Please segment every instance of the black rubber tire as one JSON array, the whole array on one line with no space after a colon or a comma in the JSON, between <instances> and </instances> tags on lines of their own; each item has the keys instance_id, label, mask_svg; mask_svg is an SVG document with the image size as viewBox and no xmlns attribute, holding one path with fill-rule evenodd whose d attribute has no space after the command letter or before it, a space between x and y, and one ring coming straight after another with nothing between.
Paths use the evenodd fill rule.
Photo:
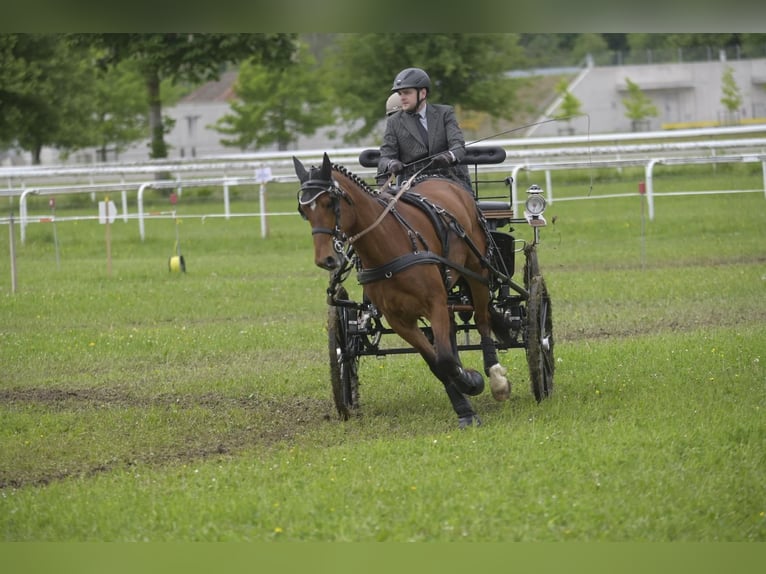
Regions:
<instances>
[{"instance_id":1,"label":"black rubber tire","mask_svg":"<svg viewBox=\"0 0 766 574\"><path fill-rule=\"evenodd\" d=\"M526 353L529 368L532 393L539 402L553 393L555 364L551 301L544 280L540 275L532 276L528 287L530 295L527 306Z\"/></svg>"},{"instance_id":2,"label":"black rubber tire","mask_svg":"<svg viewBox=\"0 0 766 574\"><path fill-rule=\"evenodd\" d=\"M356 342L349 334L349 317L358 312L351 308L330 305L328 313L328 345L330 365L330 375L334 402L341 419L348 420L353 412L359 409L358 376L359 357L355 352ZM341 287L338 299L348 299L345 290Z\"/></svg>"}]
</instances>

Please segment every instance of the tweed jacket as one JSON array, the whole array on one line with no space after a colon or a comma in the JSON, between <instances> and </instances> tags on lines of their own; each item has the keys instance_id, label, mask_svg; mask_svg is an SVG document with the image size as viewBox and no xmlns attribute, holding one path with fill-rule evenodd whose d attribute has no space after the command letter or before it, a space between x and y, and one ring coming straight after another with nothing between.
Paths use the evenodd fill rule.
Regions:
<instances>
[{"instance_id":1,"label":"tweed jacket","mask_svg":"<svg viewBox=\"0 0 766 574\"><path fill-rule=\"evenodd\" d=\"M378 173L383 174L387 172L388 163L393 159L397 159L406 165L401 177L408 178L427 163L418 161L450 150L454 155L458 163L447 168L426 170L426 173L443 175L457 180L472 191L468 168L460 163L465 156L465 143L463 133L459 126L452 106L426 103L426 118L428 129L428 142L424 142L417 124L420 120L417 115L399 111L388 117L382 143L380 149L380 157L378 165Z\"/></svg>"}]
</instances>

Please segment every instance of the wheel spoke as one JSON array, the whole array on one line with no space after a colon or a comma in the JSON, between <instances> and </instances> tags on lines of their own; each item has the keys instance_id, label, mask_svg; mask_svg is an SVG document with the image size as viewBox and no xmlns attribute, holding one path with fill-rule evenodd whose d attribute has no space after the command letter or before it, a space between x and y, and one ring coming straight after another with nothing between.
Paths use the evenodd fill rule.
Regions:
<instances>
[{"instance_id":1,"label":"wheel spoke","mask_svg":"<svg viewBox=\"0 0 766 574\"><path fill-rule=\"evenodd\" d=\"M532 391L538 402L550 395L553 388L553 374L555 367L553 352L554 341L552 331L552 320L550 310L550 300L542 276L536 275L528 279L529 298L527 302L527 330L526 335L527 355Z\"/></svg>"},{"instance_id":2,"label":"wheel spoke","mask_svg":"<svg viewBox=\"0 0 766 574\"><path fill-rule=\"evenodd\" d=\"M330 371L334 403L339 414L345 421L349 418L352 410L358 409L358 364L359 358L356 354L356 345L348 330L350 311L348 307L330 306L328 313L328 332ZM339 299L348 299L345 290L341 287L339 294Z\"/></svg>"}]
</instances>

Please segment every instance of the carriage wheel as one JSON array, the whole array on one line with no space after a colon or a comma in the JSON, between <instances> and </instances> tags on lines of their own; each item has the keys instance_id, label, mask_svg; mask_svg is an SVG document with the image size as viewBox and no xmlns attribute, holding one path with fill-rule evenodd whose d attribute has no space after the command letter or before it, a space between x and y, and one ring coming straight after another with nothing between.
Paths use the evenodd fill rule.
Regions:
<instances>
[{"instance_id":1,"label":"carriage wheel","mask_svg":"<svg viewBox=\"0 0 766 574\"><path fill-rule=\"evenodd\" d=\"M552 326L552 312L550 298L544 280L540 275L531 277L528 289L530 295L527 304L527 322L526 353L530 374L532 392L538 402L550 395L553 390L553 380L555 365L553 349L554 345Z\"/></svg>"},{"instance_id":2,"label":"carriage wheel","mask_svg":"<svg viewBox=\"0 0 766 574\"><path fill-rule=\"evenodd\" d=\"M532 278L540 275L539 265L537 257L536 246L533 244L527 244L524 249L525 254L524 277L524 282L525 288L529 291L531 284Z\"/></svg>"},{"instance_id":3,"label":"carriage wheel","mask_svg":"<svg viewBox=\"0 0 766 574\"><path fill-rule=\"evenodd\" d=\"M352 411L358 409L359 404L358 395L358 373L359 357L356 353L356 336L349 336L349 319L352 314L357 314L356 310L350 308L330 305L328 315L328 329L330 372L334 401L340 417L344 420L349 420ZM348 296L343 287L340 287L338 298L347 300Z\"/></svg>"}]
</instances>

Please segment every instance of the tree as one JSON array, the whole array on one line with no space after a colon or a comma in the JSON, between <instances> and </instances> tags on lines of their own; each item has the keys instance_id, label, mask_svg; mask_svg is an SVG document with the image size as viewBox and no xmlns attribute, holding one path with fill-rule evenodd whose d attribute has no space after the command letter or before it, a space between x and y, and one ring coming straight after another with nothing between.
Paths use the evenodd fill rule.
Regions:
<instances>
[{"instance_id":1,"label":"tree","mask_svg":"<svg viewBox=\"0 0 766 574\"><path fill-rule=\"evenodd\" d=\"M569 51L562 48L561 44L563 40L560 34L544 33L522 33L519 38L519 45L524 49L525 63L525 67L533 68L538 67L548 67L562 65L566 63L576 64L576 62L568 53Z\"/></svg>"},{"instance_id":2,"label":"tree","mask_svg":"<svg viewBox=\"0 0 766 574\"><path fill-rule=\"evenodd\" d=\"M743 101L742 95L734 77L734 71L732 67L727 65L724 69L722 76L722 96L720 101L726 109L727 113L727 123L734 123L738 116L739 111Z\"/></svg>"},{"instance_id":3,"label":"tree","mask_svg":"<svg viewBox=\"0 0 766 574\"><path fill-rule=\"evenodd\" d=\"M575 133L571 123L571 119L581 114L581 102L569 89L569 85L566 79L562 79L556 86L557 93L561 95L562 99L557 111L552 115L556 119L567 122L567 129L570 134Z\"/></svg>"},{"instance_id":4,"label":"tree","mask_svg":"<svg viewBox=\"0 0 766 574\"><path fill-rule=\"evenodd\" d=\"M290 143L296 141L298 135L313 135L319 127L333 123L333 108L329 85L323 82L315 60L306 46L301 46L296 64L275 70L256 61L248 61L240 67L238 79L234 87L238 100L231 104L232 112L222 117L215 126L220 133L235 137L222 139L221 143L228 146L236 146L243 150L250 148L256 149L276 143L279 150L287 150Z\"/></svg>"},{"instance_id":5,"label":"tree","mask_svg":"<svg viewBox=\"0 0 766 574\"><path fill-rule=\"evenodd\" d=\"M631 120L631 126L633 131L639 131L641 125L648 117L655 117L659 114L656 107L648 96L646 96L637 84L626 77L626 83L628 92L628 96L622 100L624 106L626 111L625 116Z\"/></svg>"},{"instance_id":6,"label":"tree","mask_svg":"<svg viewBox=\"0 0 766 574\"><path fill-rule=\"evenodd\" d=\"M95 81L92 104L94 120L94 145L98 148L98 161L107 161L108 151L113 151L115 155L125 150L129 144L148 136L147 111L143 94L143 85L141 77L132 62L124 62L108 70L101 70Z\"/></svg>"},{"instance_id":7,"label":"tree","mask_svg":"<svg viewBox=\"0 0 766 574\"><path fill-rule=\"evenodd\" d=\"M572 48L572 55L576 58L577 62L581 62L585 58L590 55L597 55L607 51L608 47L607 43L602 34L586 33L578 35L575 41Z\"/></svg>"},{"instance_id":8,"label":"tree","mask_svg":"<svg viewBox=\"0 0 766 574\"><path fill-rule=\"evenodd\" d=\"M167 147L163 137L167 126L163 125L161 83L166 78L173 84L184 82L197 83L217 79L227 64L237 63L248 58L253 58L267 65L282 66L288 64L294 54L294 33L215 34L168 33L162 34L132 33L128 34L68 34L70 40L77 45L87 45L106 50L102 63L107 66L113 66L125 60L135 60L143 76L149 109L149 126L151 134L151 145L150 158L167 158Z\"/></svg>"},{"instance_id":9,"label":"tree","mask_svg":"<svg viewBox=\"0 0 766 574\"><path fill-rule=\"evenodd\" d=\"M669 35L662 33L628 33L626 39L627 44L630 52L634 52L661 49L672 47L669 42Z\"/></svg>"},{"instance_id":10,"label":"tree","mask_svg":"<svg viewBox=\"0 0 766 574\"><path fill-rule=\"evenodd\" d=\"M523 62L523 53L515 34L410 34L400 33L388 34L371 33L367 34L340 34L332 52L325 59L325 81L333 87L337 104L350 128L346 140L351 141L371 133L383 117L384 103L390 92L394 78L398 72L407 67L421 67L428 73L432 81L431 101L449 104L467 111L487 112L494 118L512 119L516 103L514 82L506 77L506 73ZM363 121L362 127L351 127L351 122Z\"/></svg>"},{"instance_id":11,"label":"tree","mask_svg":"<svg viewBox=\"0 0 766 574\"><path fill-rule=\"evenodd\" d=\"M91 114L90 101L93 95L93 71L82 51L75 50L61 41L61 35L25 34L0 34L0 140L7 145L13 145L30 152L34 164L39 164L42 147L49 146L70 150L86 146L92 142L94 121Z\"/></svg>"}]
</instances>

